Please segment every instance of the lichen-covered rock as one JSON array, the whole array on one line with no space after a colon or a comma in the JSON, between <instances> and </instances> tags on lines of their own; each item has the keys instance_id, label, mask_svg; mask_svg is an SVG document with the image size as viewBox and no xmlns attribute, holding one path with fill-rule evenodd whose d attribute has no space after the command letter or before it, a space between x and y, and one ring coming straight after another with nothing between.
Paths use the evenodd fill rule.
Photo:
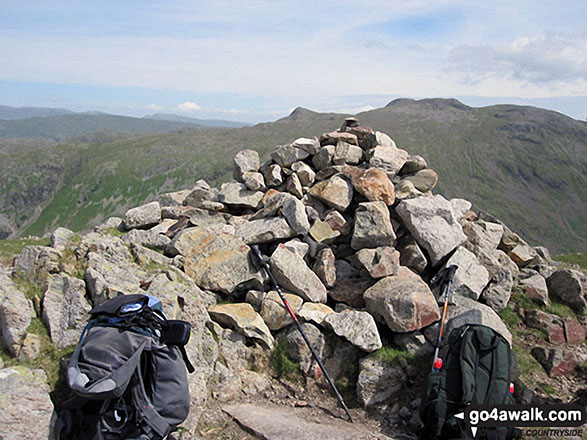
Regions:
<instances>
[{"instance_id":1,"label":"lichen-covered rock","mask_svg":"<svg viewBox=\"0 0 587 440\"><path fill-rule=\"evenodd\" d=\"M275 341L269 329L261 317L253 308L250 304L243 303L237 304L227 304L215 305L209 308L208 311L211 317L220 323L234 329L248 337L256 340L263 344L266 348L271 349L273 348Z\"/></svg>"},{"instance_id":2,"label":"lichen-covered rock","mask_svg":"<svg viewBox=\"0 0 587 440\"><path fill-rule=\"evenodd\" d=\"M159 202L156 201L149 203L130 209L125 213L124 224L127 230L138 228L148 228L158 224L161 220L161 208Z\"/></svg>"},{"instance_id":3,"label":"lichen-covered rock","mask_svg":"<svg viewBox=\"0 0 587 440\"><path fill-rule=\"evenodd\" d=\"M49 433L54 407L49 395L50 390L45 372L41 370L33 370L23 367L14 367L0 370L0 437L4 440L36 440L49 438Z\"/></svg>"},{"instance_id":4,"label":"lichen-covered rock","mask_svg":"<svg viewBox=\"0 0 587 440\"><path fill-rule=\"evenodd\" d=\"M184 268L186 274L192 278L201 289L230 293L238 289L259 289L262 285L262 274L253 264L249 255L250 249L245 242L231 234L220 232L214 229L200 228L194 228L190 233L191 241L193 247L185 259Z\"/></svg>"},{"instance_id":5,"label":"lichen-covered rock","mask_svg":"<svg viewBox=\"0 0 587 440\"><path fill-rule=\"evenodd\" d=\"M52 247L58 250L63 250L67 246L70 241L75 235L75 233L67 228L59 227L51 234L51 247Z\"/></svg>"},{"instance_id":6,"label":"lichen-covered rock","mask_svg":"<svg viewBox=\"0 0 587 440\"><path fill-rule=\"evenodd\" d=\"M17 289L13 282L8 276L0 274L0 333L2 344L9 352L12 356L17 357L19 356L33 313L30 301L26 299L23 293Z\"/></svg>"},{"instance_id":7,"label":"lichen-covered rock","mask_svg":"<svg viewBox=\"0 0 587 440\"><path fill-rule=\"evenodd\" d=\"M59 251L51 247L39 246L27 246L14 258L13 265L13 275L23 277L32 282L42 281L48 274L59 272L59 260L61 255Z\"/></svg>"},{"instance_id":8,"label":"lichen-covered rock","mask_svg":"<svg viewBox=\"0 0 587 440\"><path fill-rule=\"evenodd\" d=\"M357 396L361 405L365 408L388 401L391 397L400 392L406 379L405 373L403 369L400 365L391 366L373 355L369 355L360 361L360 372L357 381Z\"/></svg>"},{"instance_id":9,"label":"lichen-covered rock","mask_svg":"<svg viewBox=\"0 0 587 440\"><path fill-rule=\"evenodd\" d=\"M307 301L325 303L327 298L327 292L325 287L319 278L306 264L304 260L295 253L287 249L285 245L279 244L269 259L272 272L280 286L287 290L299 295Z\"/></svg>"},{"instance_id":10,"label":"lichen-covered rock","mask_svg":"<svg viewBox=\"0 0 587 440\"><path fill-rule=\"evenodd\" d=\"M271 291L263 297L260 314L270 330L275 331L279 330L291 324L294 322L280 297L276 291ZM292 311L296 314L302 306L303 302L302 298L296 295L284 293L284 296Z\"/></svg>"},{"instance_id":11,"label":"lichen-covered rock","mask_svg":"<svg viewBox=\"0 0 587 440\"><path fill-rule=\"evenodd\" d=\"M64 274L60 274L50 278L47 289L43 296L43 309L42 318L49 332L52 342L59 348L64 348L76 344L88 320L90 311L92 307L85 297L86 293L86 287L84 281Z\"/></svg>"},{"instance_id":12,"label":"lichen-covered rock","mask_svg":"<svg viewBox=\"0 0 587 440\"><path fill-rule=\"evenodd\" d=\"M366 352L372 352L381 348L382 344L376 324L371 314L364 312L348 309L338 313L327 314L324 319L323 323L331 329L339 336L345 338L355 346Z\"/></svg>"}]
</instances>

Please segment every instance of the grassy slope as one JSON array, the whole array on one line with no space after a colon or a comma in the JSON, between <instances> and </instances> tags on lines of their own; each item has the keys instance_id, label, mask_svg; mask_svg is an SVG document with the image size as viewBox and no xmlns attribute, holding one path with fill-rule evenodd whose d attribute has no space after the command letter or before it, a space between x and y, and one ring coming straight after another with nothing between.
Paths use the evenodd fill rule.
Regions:
<instances>
[{"instance_id":1,"label":"grassy slope","mask_svg":"<svg viewBox=\"0 0 587 440\"><path fill-rule=\"evenodd\" d=\"M475 208L492 212L533 244L547 246L553 253L581 251L587 248L587 229L585 223L587 204L585 185L587 146L587 125L553 112L520 106L495 106L478 109L469 108L455 101L439 100L413 101L399 99L385 108L358 114L361 123L387 133L412 154L421 154L441 176L437 191L448 197L461 197L473 201ZM157 193L191 187L201 177L215 184L230 178L234 153L245 148L256 149L266 160L275 145L287 143L300 136L316 136L339 127L345 115L321 114L299 109L289 117L272 123L237 129L217 129L135 137L115 142L85 146L72 145L49 148L16 161L62 163L62 177L47 194L46 209L27 232L39 234L59 224L81 230L112 214L121 215L128 208L152 199ZM27 180L8 171L0 163L0 192L6 181ZM6 201L0 214L12 213ZM37 165L36 174L43 174ZM53 159L45 159L51 152Z\"/></svg>"}]
</instances>

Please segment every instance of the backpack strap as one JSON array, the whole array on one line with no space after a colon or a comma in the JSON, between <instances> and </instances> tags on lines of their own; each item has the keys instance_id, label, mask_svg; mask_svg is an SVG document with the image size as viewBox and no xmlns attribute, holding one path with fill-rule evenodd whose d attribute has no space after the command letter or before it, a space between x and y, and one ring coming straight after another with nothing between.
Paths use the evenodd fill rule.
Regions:
<instances>
[{"instance_id":1,"label":"backpack strap","mask_svg":"<svg viewBox=\"0 0 587 440\"><path fill-rule=\"evenodd\" d=\"M172 426L166 422L153 406L146 393L143 378L139 368L134 376L131 391L131 393L135 408L137 409L138 415L138 419L147 424L142 426L143 430L148 431L149 429L156 433L159 437L164 438L171 432Z\"/></svg>"}]
</instances>

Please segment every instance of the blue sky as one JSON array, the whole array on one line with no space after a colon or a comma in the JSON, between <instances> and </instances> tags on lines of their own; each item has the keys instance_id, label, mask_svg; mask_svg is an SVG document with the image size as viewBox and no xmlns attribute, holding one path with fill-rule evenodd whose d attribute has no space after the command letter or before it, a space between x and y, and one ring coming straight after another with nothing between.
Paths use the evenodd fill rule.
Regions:
<instances>
[{"instance_id":1,"label":"blue sky","mask_svg":"<svg viewBox=\"0 0 587 440\"><path fill-rule=\"evenodd\" d=\"M455 97L472 106L506 103L528 104L554 109L579 119L587 119L587 3L583 0L546 1L533 0L478 2L463 0L266 1L262 0L202 2L190 0L150 1L121 1L52 0L19 2L0 0L0 104L15 106L52 106L78 111L93 110L137 116L159 112L173 113L200 118L219 118L255 122L275 120L299 106L319 111L355 112L380 107L396 97L416 98Z\"/></svg>"}]
</instances>

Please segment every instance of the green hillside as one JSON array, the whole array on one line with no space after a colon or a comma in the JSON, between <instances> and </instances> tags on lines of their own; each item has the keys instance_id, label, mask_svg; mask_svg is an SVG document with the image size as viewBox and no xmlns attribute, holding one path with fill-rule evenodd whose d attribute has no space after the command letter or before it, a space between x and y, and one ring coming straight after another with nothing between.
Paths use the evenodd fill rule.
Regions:
<instances>
[{"instance_id":1,"label":"green hillside","mask_svg":"<svg viewBox=\"0 0 587 440\"><path fill-rule=\"evenodd\" d=\"M99 114L70 114L13 120L0 120L0 138L43 138L58 141L71 137L84 135L90 133L105 131L110 132L141 133L164 133L191 127L204 127L196 124L180 122L128 117L115 115Z\"/></svg>"},{"instance_id":2,"label":"green hillside","mask_svg":"<svg viewBox=\"0 0 587 440\"><path fill-rule=\"evenodd\" d=\"M441 177L437 191L448 197L460 197L473 201L475 208L492 212L533 244L547 246L554 253L584 251L587 247L587 198L586 191L587 124L553 112L528 107L500 106L469 108L455 100L397 100L386 107L357 115L361 123L389 134L402 149L424 156ZM339 127L346 115L316 113L299 108L288 117L275 122L236 129L212 129L133 137L114 142L60 145L33 152L3 155L8 159L0 164L0 236L3 223L12 225L12 233L41 234L61 224L76 230L86 229L112 215L122 215L126 209L153 199L159 193L191 187L202 177L215 184L230 179L232 171L232 158L237 151L246 148L256 149L266 159L276 145L288 143L300 136L316 136ZM4 225L5 237L10 230Z\"/></svg>"}]
</instances>

